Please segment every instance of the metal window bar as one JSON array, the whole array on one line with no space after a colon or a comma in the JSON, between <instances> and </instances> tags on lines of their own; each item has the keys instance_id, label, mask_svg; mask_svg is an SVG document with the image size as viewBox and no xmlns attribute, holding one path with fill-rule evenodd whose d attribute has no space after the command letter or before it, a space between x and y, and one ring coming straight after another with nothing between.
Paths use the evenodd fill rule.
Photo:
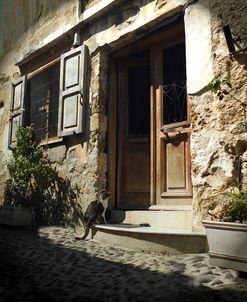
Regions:
<instances>
[{"instance_id":1,"label":"metal window bar","mask_svg":"<svg viewBox=\"0 0 247 302\"><path fill-rule=\"evenodd\" d=\"M164 123L166 124L183 121L187 119L187 109L186 84L184 84L184 81L180 81L182 82L176 82L169 84L163 86L164 106Z\"/></svg>"},{"instance_id":2,"label":"metal window bar","mask_svg":"<svg viewBox=\"0 0 247 302\"><path fill-rule=\"evenodd\" d=\"M56 71L53 66L49 71L48 69L38 74L34 79L30 79L31 83L31 89L29 94L31 107L30 108L30 119L31 123L34 123L34 132L36 136L37 140L48 141L49 137L53 137L57 135L57 130L58 126L57 122L58 116L58 108L59 86L59 67Z\"/></svg>"}]
</instances>

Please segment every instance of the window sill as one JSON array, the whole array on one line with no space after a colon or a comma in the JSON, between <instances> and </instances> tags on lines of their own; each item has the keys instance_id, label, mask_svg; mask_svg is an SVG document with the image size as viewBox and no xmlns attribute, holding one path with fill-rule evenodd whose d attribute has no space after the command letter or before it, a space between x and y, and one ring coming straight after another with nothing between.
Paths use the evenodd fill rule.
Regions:
<instances>
[{"instance_id":1,"label":"window sill","mask_svg":"<svg viewBox=\"0 0 247 302\"><path fill-rule=\"evenodd\" d=\"M57 137L53 138L51 138L47 140L42 140L40 143L41 146L49 145L51 144L58 143L63 141L63 138Z\"/></svg>"},{"instance_id":2,"label":"window sill","mask_svg":"<svg viewBox=\"0 0 247 302\"><path fill-rule=\"evenodd\" d=\"M182 133L187 133L191 131L190 124L189 122L185 121L184 122L180 122L167 125L161 127L161 133L162 131L165 135L166 134L177 132Z\"/></svg>"}]
</instances>

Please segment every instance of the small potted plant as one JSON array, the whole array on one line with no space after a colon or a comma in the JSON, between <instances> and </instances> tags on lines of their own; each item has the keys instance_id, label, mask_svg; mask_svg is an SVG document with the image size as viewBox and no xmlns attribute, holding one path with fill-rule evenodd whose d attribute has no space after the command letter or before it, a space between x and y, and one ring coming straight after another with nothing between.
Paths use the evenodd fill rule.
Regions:
<instances>
[{"instance_id":1,"label":"small potted plant","mask_svg":"<svg viewBox=\"0 0 247 302\"><path fill-rule=\"evenodd\" d=\"M7 167L9 176L6 183L4 205L0 207L0 223L10 225L28 225L32 223L34 214L38 214L45 193L54 183L58 176L57 171L51 167L48 161L46 150L41 147L33 138L33 127L24 127L17 130L16 137L16 145L13 151L12 157L7 164Z\"/></svg>"},{"instance_id":2,"label":"small potted plant","mask_svg":"<svg viewBox=\"0 0 247 302\"><path fill-rule=\"evenodd\" d=\"M212 221L203 220L203 224L206 230L209 247L209 264L247 272L247 194L239 193L225 193L222 199L222 203L218 205L215 209L209 211Z\"/></svg>"}]
</instances>

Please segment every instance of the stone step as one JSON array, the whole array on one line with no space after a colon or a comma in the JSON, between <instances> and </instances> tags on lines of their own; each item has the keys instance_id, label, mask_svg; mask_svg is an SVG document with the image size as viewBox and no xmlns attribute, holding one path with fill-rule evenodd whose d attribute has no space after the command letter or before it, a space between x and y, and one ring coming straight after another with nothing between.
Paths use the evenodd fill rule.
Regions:
<instances>
[{"instance_id":1,"label":"stone step","mask_svg":"<svg viewBox=\"0 0 247 302\"><path fill-rule=\"evenodd\" d=\"M112 210L111 215L111 223L124 223L131 224L148 225L152 227L164 228L168 228L183 229L191 230L192 221L192 212L191 207L183 208L178 210L178 209L172 207L162 210Z\"/></svg>"},{"instance_id":2,"label":"stone step","mask_svg":"<svg viewBox=\"0 0 247 302\"><path fill-rule=\"evenodd\" d=\"M95 240L126 248L148 252L154 252L163 253L169 255L185 254L204 253L208 250L206 237L205 233L195 233L185 229L164 228L143 226L131 224L103 224L93 226L91 230L91 238Z\"/></svg>"}]
</instances>

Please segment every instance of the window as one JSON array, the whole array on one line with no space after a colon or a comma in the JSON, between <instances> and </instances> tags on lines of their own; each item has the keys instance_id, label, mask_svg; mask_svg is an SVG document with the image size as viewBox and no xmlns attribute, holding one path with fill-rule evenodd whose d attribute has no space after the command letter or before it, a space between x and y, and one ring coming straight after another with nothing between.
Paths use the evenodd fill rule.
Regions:
<instances>
[{"instance_id":1,"label":"window","mask_svg":"<svg viewBox=\"0 0 247 302\"><path fill-rule=\"evenodd\" d=\"M142 64L133 65L128 67L128 123L128 136L142 136L149 135L150 131L150 76L149 51L141 53L138 53L138 58L143 60Z\"/></svg>"},{"instance_id":2,"label":"window","mask_svg":"<svg viewBox=\"0 0 247 302\"><path fill-rule=\"evenodd\" d=\"M38 141L48 140L52 138L57 137L58 133L58 118L59 96L59 84L60 64L56 63L43 71L33 76L32 78L28 79L27 88L27 105L28 109L27 124L33 124L35 139Z\"/></svg>"},{"instance_id":3,"label":"window","mask_svg":"<svg viewBox=\"0 0 247 302\"><path fill-rule=\"evenodd\" d=\"M179 122L187 121L187 102L186 79L186 71L185 48L185 43L183 42L170 47L163 50L163 103L163 121L164 125L171 124Z\"/></svg>"},{"instance_id":4,"label":"window","mask_svg":"<svg viewBox=\"0 0 247 302\"><path fill-rule=\"evenodd\" d=\"M51 142L60 137L76 134L84 132L85 124L86 74L86 61L87 52L85 46L81 46L62 55L59 62L51 64L47 67L42 68L28 77L24 76L12 84L12 101L10 118L9 147L14 147L16 130L22 126L33 124L35 137L39 142Z\"/></svg>"}]
</instances>

